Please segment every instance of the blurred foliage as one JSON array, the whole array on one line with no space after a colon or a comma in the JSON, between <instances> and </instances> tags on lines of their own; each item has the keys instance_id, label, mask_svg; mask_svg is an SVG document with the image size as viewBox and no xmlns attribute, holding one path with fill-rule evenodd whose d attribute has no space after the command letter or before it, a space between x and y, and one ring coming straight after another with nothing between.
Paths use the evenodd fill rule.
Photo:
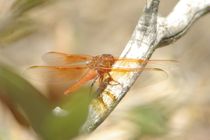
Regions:
<instances>
[{"instance_id":1,"label":"blurred foliage","mask_svg":"<svg viewBox=\"0 0 210 140\"><path fill-rule=\"evenodd\" d=\"M13 9L14 9L15 14L19 16L20 15L21 15L35 7L40 6L47 3L48 2L53 1L51 0L16 0L13 5L12 8Z\"/></svg>"},{"instance_id":2,"label":"blurred foliage","mask_svg":"<svg viewBox=\"0 0 210 140\"><path fill-rule=\"evenodd\" d=\"M42 5L45 4L49 4L51 0L16 0L12 5L10 11L7 12L8 16L9 17L4 18L0 18L1 19L0 22L3 24L0 24L0 43L3 44L8 44L16 41L25 37L30 34L34 33L38 27L35 22L31 19L30 18L26 13L32 9Z\"/></svg>"},{"instance_id":3,"label":"blurred foliage","mask_svg":"<svg viewBox=\"0 0 210 140\"><path fill-rule=\"evenodd\" d=\"M139 129L141 133L141 135L161 135L166 133L168 129L167 124L168 120L166 114L164 110L160 108L155 104L153 105L147 105L139 107L137 107L133 108L130 115L130 119L132 120L134 124L136 124Z\"/></svg>"},{"instance_id":4,"label":"blurred foliage","mask_svg":"<svg viewBox=\"0 0 210 140\"><path fill-rule=\"evenodd\" d=\"M20 18L14 21L8 26L6 26L2 31L1 29L0 36L0 43L2 44L6 44L11 43L25 37L29 35L35 31L36 31L37 27L36 27L35 23L33 23L30 19L26 18Z\"/></svg>"},{"instance_id":5,"label":"blurred foliage","mask_svg":"<svg viewBox=\"0 0 210 140\"><path fill-rule=\"evenodd\" d=\"M67 140L77 135L78 135L79 131L81 127L84 123L88 114L88 106L90 99L88 94L85 94L83 93L88 91L86 89L82 89L84 90L81 90L71 96L64 101L63 105L61 105L61 108L65 110L65 112L59 116L53 115L49 115L46 120L44 126L44 131L46 131L46 134L52 134L54 135L47 135L46 138L46 139L53 140Z\"/></svg>"},{"instance_id":6,"label":"blurred foliage","mask_svg":"<svg viewBox=\"0 0 210 140\"><path fill-rule=\"evenodd\" d=\"M85 121L87 116L88 110L88 106L90 99L88 94L83 94L87 89L82 89L76 93L69 96L64 100L60 102L58 106L60 106L66 111L60 112L54 112L57 105L51 103L26 81L22 78L16 74L8 67L2 64L0 66L0 95L6 96L18 107L21 114L26 117L26 118L37 133L40 137L46 140L66 140L76 136L79 132L80 128Z\"/></svg>"}]
</instances>

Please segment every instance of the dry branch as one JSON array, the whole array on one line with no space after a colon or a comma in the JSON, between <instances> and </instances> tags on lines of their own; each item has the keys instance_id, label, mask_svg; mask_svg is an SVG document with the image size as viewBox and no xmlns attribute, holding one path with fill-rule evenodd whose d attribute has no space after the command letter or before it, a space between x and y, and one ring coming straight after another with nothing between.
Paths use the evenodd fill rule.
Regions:
<instances>
[{"instance_id":1,"label":"dry branch","mask_svg":"<svg viewBox=\"0 0 210 140\"><path fill-rule=\"evenodd\" d=\"M210 10L210 0L180 0L174 9L166 18L157 16L158 10L159 0L152 0L145 8L144 13L141 18L140 18L132 36L121 55L122 58L131 58L148 60L156 48L169 44L181 37L191 26L193 22L206 13ZM141 72L126 73L122 74L114 72L110 73L114 79L118 81L122 85L109 85L97 98L93 100L89 108L89 115L87 120L82 129L82 132L89 132L95 129L99 125L103 122L103 121L111 112L126 94L141 73ZM117 62L113 67L140 67L145 68L146 62L143 64L130 64L121 62Z\"/></svg>"}]
</instances>

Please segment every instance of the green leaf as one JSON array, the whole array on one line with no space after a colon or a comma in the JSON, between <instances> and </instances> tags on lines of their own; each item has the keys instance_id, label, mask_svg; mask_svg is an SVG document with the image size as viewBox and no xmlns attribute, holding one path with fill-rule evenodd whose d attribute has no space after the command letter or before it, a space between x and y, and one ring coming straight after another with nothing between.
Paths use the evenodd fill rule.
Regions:
<instances>
[{"instance_id":1,"label":"green leaf","mask_svg":"<svg viewBox=\"0 0 210 140\"><path fill-rule=\"evenodd\" d=\"M43 96L30 84L29 83L14 72L9 67L2 64L0 64L0 94L3 94L3 96L7 96L20 110L23 115L25 116L32 126L37 132L40 132L40 127L42 124L46 116L51 110L53 106L49 104L49 103L44 96Z\"/></svg>"},{"instance_id":2,"label":"green leaf","mask_svg":"<svg viewBox=\"0 0 210 140\"><path fill-rule=\"evenodd\" d=\"M53 105L32 86L25 80L19 76L8 67L0 63L0 93L4 96L8 96L15 105L19 108L21 113L27 118L31 125L40 137L45 140L68 140L78 135L80 129L86 120L88 113L88 106L90 102L90 95L86 93L88 89L82 89L75 93L69 96L66 96L65 100L60 102L57 108ZM55 112L59 107L63 109L61 112Z\"/></svg>"},{"instance_id":3,"label":"green leaf","mask_svg":"<svg viewBox=\"0 0 210 140\"><path fill-rule=\"evenodd\" d=\"M86 93L84 93L88 91L82 89L68 97L63 103L60 107L64 110L59 113L53 113L47 117L43 128L46 134L44 138L47 140L68 140L78 135L81 127L83 125L87 118L88 112L88 106L90 102L90 95Z\"/></svg>"}]
</instances>

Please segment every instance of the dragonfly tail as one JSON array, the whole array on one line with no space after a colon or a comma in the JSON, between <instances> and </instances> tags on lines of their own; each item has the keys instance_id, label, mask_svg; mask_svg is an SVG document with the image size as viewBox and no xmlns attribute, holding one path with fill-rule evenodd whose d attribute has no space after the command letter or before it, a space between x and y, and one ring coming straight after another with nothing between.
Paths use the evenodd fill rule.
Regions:
<instances>
[{"instance_id":1,"label":"dragonfly tail","mask_svg":"<svg viewBox=\"0 0 210 140\"><path fill-rule=\"evenodd\" d=\"M66 95L71 93L75 91L81 87L81 85L82 85L89 81L90 80L94 79L97 75L97 72L94 70L89 70L85 76L84 76L77 82L73 85L68 88L64 93Z\"/></svg>"}]
</instances>

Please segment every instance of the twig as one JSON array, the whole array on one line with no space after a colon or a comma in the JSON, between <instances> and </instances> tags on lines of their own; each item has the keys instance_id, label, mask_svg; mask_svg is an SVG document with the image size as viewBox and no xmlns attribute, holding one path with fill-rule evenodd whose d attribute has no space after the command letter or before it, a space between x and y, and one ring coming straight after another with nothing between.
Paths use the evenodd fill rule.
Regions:
<instances>
[{"instance_id":1,"label":"twig","mask_svg":"<svg viewBox=\"0 0 210 140\"><path fill-rule=\"evenodd\" d=\"M172 12L165 18L161 17L157 17L158 8L159 0L152 0L145 8L143 16L140 18L132 36L121 55L122 58L131 58L148 60L156 48L169 44L181 37L191 26L194 21L209 11L210 4L210 0L180 0ZM91 103L89 109L89 115L86 122L82 128L81 132L89 132L93 131L96 127L102 123L105 118L109 115L125 95L137 79L141 72L137 72L121 73L111 72L112 78L117 80L121 85L108 85L104 91L95 99ZM147 61L143 64L131 64L123 62L118 62L112 67L140 67L144 68Z\"/></svg>"}]
</instances>

